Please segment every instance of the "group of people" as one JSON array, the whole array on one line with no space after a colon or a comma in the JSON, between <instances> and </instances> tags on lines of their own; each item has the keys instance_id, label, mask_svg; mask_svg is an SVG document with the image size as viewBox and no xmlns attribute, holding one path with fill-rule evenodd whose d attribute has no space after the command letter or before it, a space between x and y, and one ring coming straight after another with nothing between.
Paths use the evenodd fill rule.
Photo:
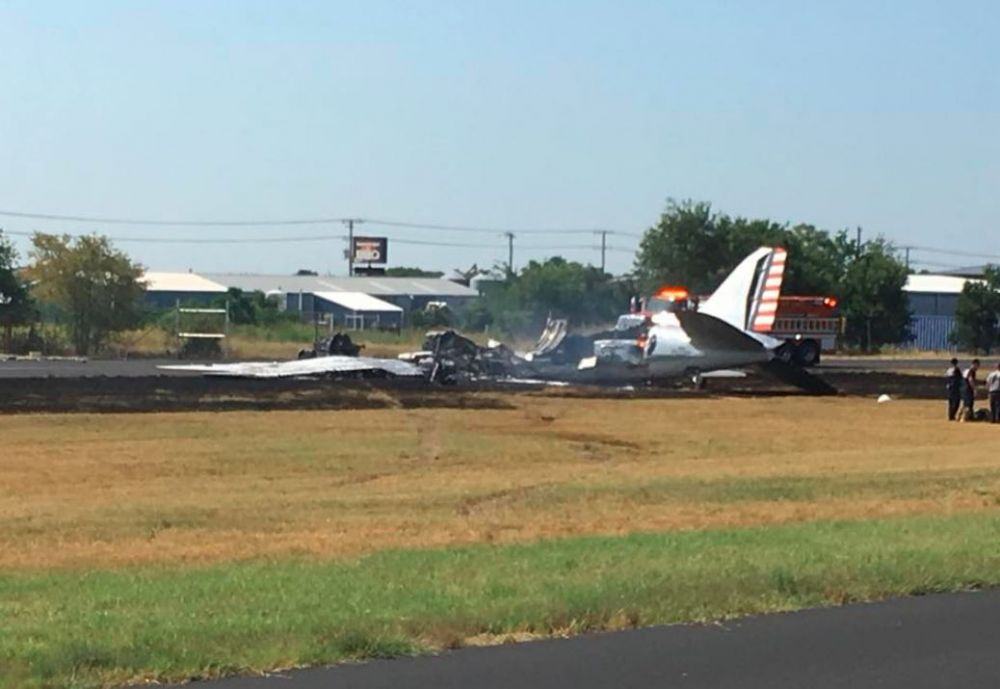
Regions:
<instances>
[{"instance_id":1,"label":"group of people","mask_svg":"<svg viewBox=\"0 0 1000 689\"><path fill-rule=\"evenodd\" d=\"M975 403L978 384L977 378L980 367L980 359L973 359L969 367L964 370L960 367L958 359L952 358L950 362L951 366L946 372L948 400L948 420L973 420L977 418L975 411ZM1000 362L995 369L987 376L985 382L989 400L990 409L988 418L993 423L1000 423Z\"/></svg>"}]
</instances>

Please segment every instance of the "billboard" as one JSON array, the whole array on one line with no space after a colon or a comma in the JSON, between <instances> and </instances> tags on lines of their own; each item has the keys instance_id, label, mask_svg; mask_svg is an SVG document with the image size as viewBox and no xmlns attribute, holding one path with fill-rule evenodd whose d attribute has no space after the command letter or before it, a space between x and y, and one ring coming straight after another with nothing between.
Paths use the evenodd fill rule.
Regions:
<instances>
[{"instance_id":1,"label":"billboard","mask_svg":"<svg viewBox=\"0 0 1000 689\"><path fill-rule=\"evenodd\" d=\"M383 264L387 263L387 237L361 237L355 236L353 239L353 261L357 262Z\"/></svg>"}]
</instances>

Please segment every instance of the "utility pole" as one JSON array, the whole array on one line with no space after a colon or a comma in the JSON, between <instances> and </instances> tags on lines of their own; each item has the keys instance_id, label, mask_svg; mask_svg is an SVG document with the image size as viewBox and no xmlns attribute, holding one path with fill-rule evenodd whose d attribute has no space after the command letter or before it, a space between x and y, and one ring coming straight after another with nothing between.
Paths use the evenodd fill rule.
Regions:
<instances>
[{"instance_id":1,"label":"utility pole","mask_svg":"<svg viewBox=\"0 0 1000 689\"><path fill-rule=\"evenodd\" d=\"M607 251L606 239L608 232L607 230L600 230L601 240L601 260L600 267L602 275L605 271L606 263L606 249Z\"/></svg>"},{"instance_id":2,"label":"utility pole","mask_svg":"<svg viewBox=\"0 0 1000 689\"><path fill-rule=\"evenodd\" d=\"M353 276L354 252L354 224L357 223L359 224L363 222L361 219L350 218L343 221L347 226L348 230L348 252L347 256L348 262L348 277Z\"/></svg>"},{"instance_id":3,"label":"utility pole","mask_svg":"<svg viewBox=\"0 0 1000 689\"><path fill-rule=\"evenodd\" d=\"M903 248L905 248L905 265L908 273L910 269L910 253L911 247L907 246Z\"/></svg>"},{"instance_id":4,"label":"utility pole","mask_svg":"<svg viewBox=\"0 0 1000 689\"><path fill-rule=\"evenodd\" d=\"M862 229L859 225L856 229L856 255L860 258L862 251Z\"/></svg>"},{"instance_id":5,"label":"utility pole","mask_svg":"<svg viewBox=\"0 0 1000 689\"><path fill-rule=\"evenodd\" d=\"M511 232L505 232L503 235L507 237L508 243L508 255L507 270L508 278L513 277L513 244L515 235Z\"/></svg>"}]
</instances>

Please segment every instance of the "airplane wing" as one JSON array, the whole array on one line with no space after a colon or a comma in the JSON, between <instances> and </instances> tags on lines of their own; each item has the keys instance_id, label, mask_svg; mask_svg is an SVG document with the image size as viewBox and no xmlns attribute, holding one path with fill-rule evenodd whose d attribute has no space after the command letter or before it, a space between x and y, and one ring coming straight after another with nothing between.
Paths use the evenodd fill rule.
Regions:
<instances>
[{"instance_id":1,"label":"airplane wing","mask_svg":"<svg viewBox=\"0 0 1000 689\"><path fill-rule=\"evenodd\" d=\"M379 372L398 377L418 377L424 374L422 369L411 363L394 359L385 359L369 357L355 357L334 355L309 359L280 362L246 362L226 364L190 364L164 365L156 367L165 370L199 372L211 376L249 378L265 378L321 377L343 373L362 372Z\"/></svg>"}]
</instances>

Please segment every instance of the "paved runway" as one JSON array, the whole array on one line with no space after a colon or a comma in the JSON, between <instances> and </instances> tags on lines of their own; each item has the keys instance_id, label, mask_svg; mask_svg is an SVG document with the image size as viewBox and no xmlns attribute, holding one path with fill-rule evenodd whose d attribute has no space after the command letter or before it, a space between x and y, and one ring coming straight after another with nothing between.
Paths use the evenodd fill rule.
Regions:
<instances>
[{"instance_id":1,"label":"paved runway","mask_svg":"<svg viewBox=\"0 0 1000 689\"><path fill-rule=\"evenodd\" d=\"M55 377L64 378L107 377L139 377L163 375L191 375L179 372L162 371L156 368L157 364L178 364L176 359L152 360L139 359L135 360L100 360L80 361L66 360L36 360L0 361L0 380L7 378L42 378Z\"/></svg>"},{"instance_id":2,"label":"paved runway","mask_svg":"<svg viewBox=\"0 0 1000 689\"><path fill-rule=\"evenodd\" d=\"M1000 591L922 597L756 618L710 626L674 626L452 652L436 657L376 661L366 664L294 672L267 678L244 678L187 685L193 689L434 689L534 687L541 689L677 688L692 689L826 689L878 687L882 689L939 689L943 687L994 689L1000 685Z\"/></svg>"},{"instance_id":3,"label":"paved runway","mask_svg":"<svg viewBox=\"0 0 1000 689\"><path fill-rule=\"evenodd\" d=\"M942 376L949 365L950 356L943 355L935 359L923 358L883 359L856 357L832 357L824 358L818 370L828 370L832 369L866 371L940 371ZM963 365L968 365L968 359L962 361Z\"/></svg>"}]
</instances>

